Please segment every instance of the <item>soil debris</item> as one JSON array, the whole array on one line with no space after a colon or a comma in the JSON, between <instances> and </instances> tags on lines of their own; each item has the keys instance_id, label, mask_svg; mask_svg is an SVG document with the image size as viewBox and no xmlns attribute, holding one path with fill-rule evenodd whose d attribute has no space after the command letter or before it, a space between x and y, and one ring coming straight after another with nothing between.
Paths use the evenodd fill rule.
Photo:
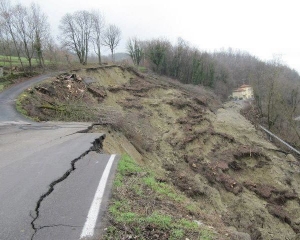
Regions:
<instances>
[{"instance_id":1,"label":"soil debris","mask_svg":"<svg viewBox=\"0 0 300 240\"><path fill-rule=\"evenodd\" d=\"M71 116L77 120L84 121L88 118L98 124L92 131L106 132L107 136L104 147L107 153L130 154L137 164L147 170L123 176L123 185L115 188L111 206L121 201L126 207L127 215L118 216L123 220L122 224L113 213L108 213L108 224L107 239L169 239L177 234L182 237L172 239L199 239L200 234L205 239L298 239L300 220L300 167L296 159L278 149L239 112L244 106L245 102L227 102L221 108L216 96L200 86L183 85L171 79L157 77L149 73L144 75L137 73L134 69L117 66L103 66L99 68L76 70L76 77L80 76L82 81L75 80L70 74L66 74L28 90L22 104L28 114L41 120L64 120ZM164 228L152 222L157 219L169 222L169 218L176 220L186 218L190 221L201 221L205 229L183 233L179 231L172 232L173 223ZM84 82L86 78L94 79L88 83ZM118 208L119 213L124 208ZM140 216L133 219L130 216ZM213 230L207 227L212 226Z\"/></svg>"}]
</instances>

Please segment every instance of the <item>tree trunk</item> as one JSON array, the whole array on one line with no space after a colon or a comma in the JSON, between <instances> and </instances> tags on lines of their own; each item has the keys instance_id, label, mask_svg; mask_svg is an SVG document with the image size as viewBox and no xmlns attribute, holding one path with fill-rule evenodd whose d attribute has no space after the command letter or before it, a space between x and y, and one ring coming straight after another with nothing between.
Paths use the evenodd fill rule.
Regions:
<instances>
[{"instance_id":1,"label":"tree trunk","mask_svg":"<svg viewBox=\"0 0 300 240\"><path fill-rule=\"evenodd\" d=\"M32 59L30 58L28 58L29 68L30 74L32 74Z\"/></svg>"},{"instance_id":2,"label":"tree trunk","mask_svg":"<svg viewBox=\"0 0 300 240\"><path fill-rule=\"evenodd\" d=\"M101 53L100 44L97 44L98 52L98 61L100 65L102 64Z\"/></svg>"}]
</instances>

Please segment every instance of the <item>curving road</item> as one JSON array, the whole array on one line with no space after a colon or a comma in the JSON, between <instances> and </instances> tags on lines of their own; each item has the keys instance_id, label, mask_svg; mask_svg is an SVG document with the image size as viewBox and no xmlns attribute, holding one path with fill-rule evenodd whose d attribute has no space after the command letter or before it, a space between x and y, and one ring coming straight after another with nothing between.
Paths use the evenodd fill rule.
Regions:
<instances>
[{"instance_id":1,"label":"curving road","mask_svg":"<svg viewBox=\"0 0 300 240\"><path fill-rule=\"evenodd\" d=\"M0 94L0 121L2 124L17 123L31 122L31 121L21 115L16 111L15 106L15 101L18 95L31 86L48 78L53 74L46 74L44 75L43 75L32 78L29 80L13 86L10 88L1 93Z\"/></svg>"},{"instance_id":2,"label":"curving road","mask_svg":"<svg viewBox=\"0 0 300 240\"><path fill-rule=\"evenodd\" d=\"M101 233L101 215L105 209L108 198L117 161L117 157L99 153L105 134L84 133L92 123L61 123L57 122L35 123L20 115L15 109L15 98L26 88L49 77L51 75L43 75L14 86L0 94L0 240L28 240L49 239L54 240L97 239Z\"/></svg>"}]
</instances>

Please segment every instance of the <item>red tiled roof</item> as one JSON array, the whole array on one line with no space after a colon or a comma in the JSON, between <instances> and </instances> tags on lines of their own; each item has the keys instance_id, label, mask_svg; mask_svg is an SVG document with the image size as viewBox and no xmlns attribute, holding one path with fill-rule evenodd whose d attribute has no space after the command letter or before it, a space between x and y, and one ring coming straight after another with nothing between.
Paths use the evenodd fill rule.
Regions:
<instances>
[{"instance_id":1,"label":"red tiled roof","mask_svg":"<svg viewBox=\"0 0 300 240\"><path fill-rule=\"evenodd\" d=\"M242 92L246 90L240 88L238 89L233 90L233 92Z\"/></svg>"},{"instance_id":2,"label":"red tiled roof","mask_svg":"<svg viewBox=\"0 0 300 240\"><path fill-rule=\"evenodd\" d=\"M240 86L240 88L244 88L251 87L250 85L242 84L244 85Z\"/></svg>"}]
</instances>

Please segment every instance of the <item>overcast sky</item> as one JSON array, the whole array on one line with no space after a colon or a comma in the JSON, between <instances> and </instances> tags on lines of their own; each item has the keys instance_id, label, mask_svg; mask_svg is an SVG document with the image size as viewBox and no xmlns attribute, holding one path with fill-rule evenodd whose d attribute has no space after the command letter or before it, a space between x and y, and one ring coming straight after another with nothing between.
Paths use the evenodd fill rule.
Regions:
<instances>
[{"instance_id":1,"label":"overcast sky","mask_svg":"<svg viewBox=\"0 0 300 240\"><path fill-rule=\"evenodd\" d=\"M128 38L136 36L143 41L159 37L164 37L175 43L177 38L181 37L192 45L202 50L211 51L230 48L243 50L264 60L271 60L274 55L281 57L283 63L300 72L300 63L299 2L295 0L184 0L151 0L147 1L141 0L83 0L79 1L73 0L21 0L16 1L28 6L32 2L36 2L48 16L53 35L57 35L59 22L62 16L67 13L71 13L78 10L100 10L104 15L107 23L116 24L122 30L122 42L116 52L125 51L125 45Z\"/></svg>"}]
</instances>

